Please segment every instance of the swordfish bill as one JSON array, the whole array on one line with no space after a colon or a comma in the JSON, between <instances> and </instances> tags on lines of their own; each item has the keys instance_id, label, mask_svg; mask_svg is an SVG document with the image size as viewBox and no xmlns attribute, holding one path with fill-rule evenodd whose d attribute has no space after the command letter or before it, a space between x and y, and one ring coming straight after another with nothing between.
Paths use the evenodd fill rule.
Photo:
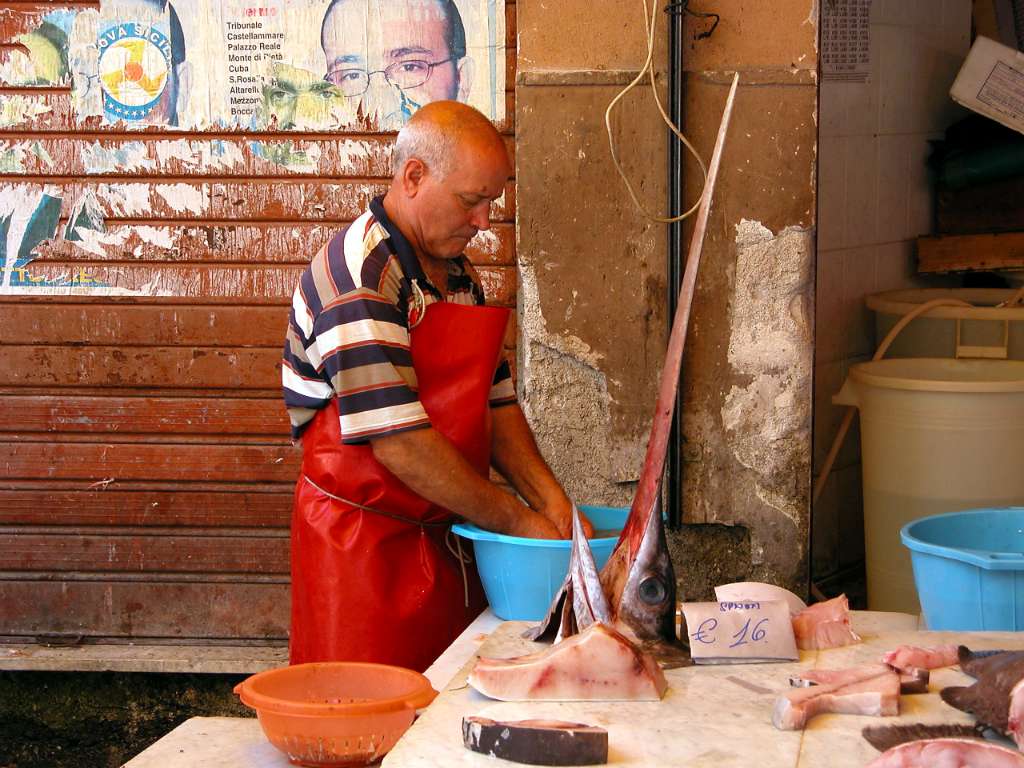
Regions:
<instances>
[{"instance_id":1,"label":"swordfish bill","mask_svg":"<svg viewBox=\"0 0 1024 768\"><path fill-rule=\"evenodd\" d=\"M658 653L657 645L668 655L681 647L675 629L675 576L667 550L659 500L670 428L678 390L681 365L702 249L715 186L738 84L738 74L735 74L727 97L694 226L662 373L643 467L629 515L613 552L600 574L601 591L608 601L615 628ZM567 592L574 585L568 576L545 620L527 633L534 639L548 639L585 628L590 617L566 615L575 602ZM586 540L574 532L573 552L588 546Z\"/></svg>"}]
</instances>

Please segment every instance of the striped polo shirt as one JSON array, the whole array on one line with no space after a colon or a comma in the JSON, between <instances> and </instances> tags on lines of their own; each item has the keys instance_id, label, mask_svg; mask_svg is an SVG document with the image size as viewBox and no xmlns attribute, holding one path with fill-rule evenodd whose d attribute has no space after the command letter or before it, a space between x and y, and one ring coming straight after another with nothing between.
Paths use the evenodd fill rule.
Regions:
<instances>
[{"instance_id":1,"label":"striped polo shirt","mask_svg":"<svg viewBox=\"0 0 1024 768\"><path fill-rule=\"evenodd\" d=\"M294 292L283 354L282 381L293 437L297 439L319 410L337 396L342 443L359 444L369 439L431 425L419 400L410 349L409 314L416 311L415 291L417 286L426 306L437 301L479 306L486 300L477 275L463 254L448 261L447 297L429 283L411 245L386 215L380 197L370 203L369 210L330 240L313 258ZM507 359L500 360L489 397L492 407L516 401Z\"/></svg>"}]
</instances>

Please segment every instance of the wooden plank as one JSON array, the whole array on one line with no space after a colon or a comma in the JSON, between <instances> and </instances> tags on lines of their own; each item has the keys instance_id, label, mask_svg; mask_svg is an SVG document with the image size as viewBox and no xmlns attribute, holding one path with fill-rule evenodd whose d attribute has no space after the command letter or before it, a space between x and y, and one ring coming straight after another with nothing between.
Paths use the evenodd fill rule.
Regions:
<instances>
[{"instance_id":1,"label":"wooden plank","mask_svg":"<svg viewBox=\"0 0 1024 768\"><path fill-rule=\"evenodd\" d=\"M99 293L112 290L129 292L142 298L160 294L195 297L201 299L217 297L237 297L242 301L255 297L285 301L290 300L305 265L268 266L259 264L242 266L206 265L201 268L173 263L107 263L82 260L70 263L50 262L32 262L26 267L12 270L18 279L39 281L37 285L22 289L43 297L47 292L68 293L59 285L48 287L45 282L65 284L69 282L78 288L92 289ZM505 306L514 306L516 289L516 268L509 266L478 265L476 269L489 303Z\"/></svg>"},{"instance_id":2,"label":"wooden plank","mask_svg":"<svg viewBox=\"0 0 1024 768\"><path fill-rule=\"evenodd\" d=\"M0 350L0 386L44 386L65 387L92 386L117 386L177 388L252 388L269 389L280 384L280 349L150 347L146 348L92 347L41 347L22 345L7 345Z\"/></svg>"},{"instance_id":3,"label":"wooden plank","mask_svg":"<svg viewBox=\"0 0 1024 768\"><path fill-rule=\"evenodd\" d=\"M314 254L346 225L338 223L314 224L301 222L287 223L212 223L198 226L183 222L146 224L108 224L102 233L83 233L88 240L69 241L61 237L41 244L36 262L86 259L136 262L172 260L178 262L308 263ZM489 232L478 235L466 247L466 255L473 264L509 266L515 265L515 232L513 223L496 223Z\"/></svg>"},{"instance_id":4,"label":"wooden plank","mask_svg":"<svg viewBox=\"0 0 1024 768\"><path fill-rule=\"evenodd\" d=\"M86 572L93 573L118 572L287 574L289 570L289 542L287 533L276 536L210 536L123 534L91 534L84 532L52 534L6 532L0 538L0 571Z\"/></svg>"},{"instance_id":5,"label":"wooden plank","mask_svg":"<svg viewBox=\"0 0 1024 768\"><path fill-rule=\"evenodd\" d=\"M217 527L285 527L289 525L293 495L291 491L261 492L162 490L120 490L114 484L86 490L51 489L27 489L0 490L0 525L107 525Z\"/></svg>"},{"instance_id":6,"label":"wooden plank","mask_svg":"<svg viewBox=\"0 0 1024 768\"><path fill-rule=\"evenodd\" d=\"M919 237L917 241L918 271L922 273L940 273L960 271L1015 269L1024 269L1024 232L930 237Z\"/></svg>"},{"instance_id":7,"label":"wooden plank","mask_svg":"<svg viewBox=\"0 0 1024 768\"><path fill-rule=\"evenodd\" d=\"M194 435L232 435L285 437L290 435L289 420L282 400L224 398L132 397L124 398L84 397L71 394L66 396L24 396L12 395L0 397L0 430L7 433L114 434L123 435L156 434L163 436L183 434Z\"/></svg>"},{"instance_id":8,"label":"wooden plank","mask_svg":"<svg viewBox=\"0 0 1024 768\"><path fill-rule=\"evenodd\" d=\"M38 132L67 134L86 133L125 133L124 125L104 124L98 115L82 119L75 112L71 101L70 90L52 92L24 93L6 89L0 92L0 113L13 116L8 122L0 123L0 131L8 133ZM165 136L199 136L207 133L261 136L260 132L240 128L236 130L226 129L221 126L211 126L204 130L183 131L167 129L161 126L149 126L143 129L132 129L133 134L143 135L147 133ZM508 82L505 97L506 113L504 119L495 121L496 128L504 134L513 135L515 128L515 97L514 80ZM351 130L324 130L324 134L344 135L348 133L359 135L367 133L365 128L353 126ZM285 132L275 130L269 133L280 135Z\"/></svg>"},{"instance_id":9,"label":"wooden plank","mask_svg":"<svg viewBox=\"0 0 1024 768\"><path fill-rule=\"evenodd\" d=\"M7 176L29 175L67 177L86 176L160 176L279 178L322 176L390 179L394 134L371 134L346 136L342 138L268 135L246 139L229 136L222 138L166 138L153 134L110 136L106 135L59 137L41 135L0 141L0 157ZM514 161L514 140L506 136L506 147Z\"/></svg>"},{"instance_id":10,"label":"wooden plank","mask_svg":"<svg viewBox=\"0 0 1024 768\"><path fill-rule=\"evenodd\" d=\"M282 347L290 309L284 306L249 307L224 305L196 306L108 306L93 304L5 304L0 295L0 309L5 320L0 325L0 344L154 346Z\"/></svg>"},{"instance_id":11,"label":"wooden plank","mask_svg":"<svg viewBox=\"0 0 1024 768\"><path fill-rule=\"evenodd\" d=\"M33 285L20 289L41 297L49 293L68 293L68 283L76 289L94 290L98 293L118 291L144 298L160 295L205 299L236 296L241 302L247 302L253 297L278 300L282 303L290 301L305 265L205 265L201 267L172 263L108 263L82 260L65 263L43 261L30 263L25 267L12 269L15 279L22 281L34 281Z\"/></svg>"},{"instance_id":12,"label":"wooden plank","mask_svg":"<svg viewBox=\"0 0 1024 768\"><path fill-rule=\"evenodd\" d=\"M204 445L116 443L76 443L14 442L0 439L0 463L8 480L28 479L75 480L94 482L114 480L293 483L298 475L301 459L300 452L290 445Z\"/></svg>"},{"instance_id":13,"label":"wooden plank","mask_svg":"<svg viewBox=\"0 0 1024 768\"><path fill-rule=\"evenodd\" d=\"M352 221L366 210L371 199L387 192L387 184L378 180L350 179L328 180L282 179L255 179L242 182L209 180L193 181L190 176L173 178L164 176L152 181L81 181L65 177L47 177L45 184L24 182L0 186L0 193L29 199L44 192L61 200L61 217L67 220L85 196L93 199L104 219L156 221L165 220L270 221L329 221L338 223ZM512 213L506 209L506 200L512 199L507 187L506 194L492 205L493 221L510 221Z\"/></svg>"},{"instance_id":14,"label":"wooden plank","mask_svg":"<svg viewBox=\"0 0 1024 768\"><path fill-rule=\"evenodd\" d=\"M290 611L290 590L287 583L244 584L230 583L74 582L61 579L52 581L0 580L0 636L28 636L62 634L92 638L110 637L189 638L226 638L284 640L288 635Z\"/></svg>"}]
</instances>

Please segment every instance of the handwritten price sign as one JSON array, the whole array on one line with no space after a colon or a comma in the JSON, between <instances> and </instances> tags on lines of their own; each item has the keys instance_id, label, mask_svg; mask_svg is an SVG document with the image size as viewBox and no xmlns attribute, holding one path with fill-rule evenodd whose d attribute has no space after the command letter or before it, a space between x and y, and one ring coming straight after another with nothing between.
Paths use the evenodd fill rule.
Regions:
<instances>
[{"instance_id":1,"label":"handwritten price sign","mask_svg":"<svg viewBox=\"0 0 1024 768\"><path fill-rule=\"evenodd\" d=\"M788 606L784 601L727 601L726 602L684 603L682 607L692 658L698 664L766 662L771 661L794 661L799 659Z\"/></svg>"}]
</instances>

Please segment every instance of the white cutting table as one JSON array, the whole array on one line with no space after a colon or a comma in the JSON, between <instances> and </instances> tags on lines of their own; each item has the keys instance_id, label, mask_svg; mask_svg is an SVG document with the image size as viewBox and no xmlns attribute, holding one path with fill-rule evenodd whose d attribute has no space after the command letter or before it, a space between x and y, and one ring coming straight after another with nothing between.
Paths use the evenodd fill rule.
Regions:
<instances>
[{"instance_id":1,"label":"white cutting table","mask_svg":"<svg viewBox=\"0 0 1024 768\"><path fill-rule=\"evenodd\" d=\"M454 766L489 768L510 764L468 751L462 746L461 717L472 714L498 719L553 718L599 725L609 730L610 765L650 768L685 766L783 768L860 768L878 754L859 734L864 725L908 723L969 723L972 719L940 702L938 690L970 680L956 669L934 670L929 694L901 697L901 714L893 719L831 714L815 718L804 732L779 732L770 724L772 705L777 694L787 689L789 676L803 669L846 667L878 660L883 652L905 642L924 646L958 641L979 649L1024 648L1024 636L1011 633L936 633L919 631L917 617L896 613L853 612L853 623L865 643L829 651L803 652L797 663L685 668L666 672L671 687L663 701L654 703L505 703L492 701L476 693L464 682L477 653L509 657L538 647L518 636L525 623L501 622L487 611L441 656L426 674L441 693L384 759L383 768L430 768ZM126 768L287 768L289 762L265 740L256 720L240 718L192 718L126 764Z\"/></svg>"}]
</instances>

